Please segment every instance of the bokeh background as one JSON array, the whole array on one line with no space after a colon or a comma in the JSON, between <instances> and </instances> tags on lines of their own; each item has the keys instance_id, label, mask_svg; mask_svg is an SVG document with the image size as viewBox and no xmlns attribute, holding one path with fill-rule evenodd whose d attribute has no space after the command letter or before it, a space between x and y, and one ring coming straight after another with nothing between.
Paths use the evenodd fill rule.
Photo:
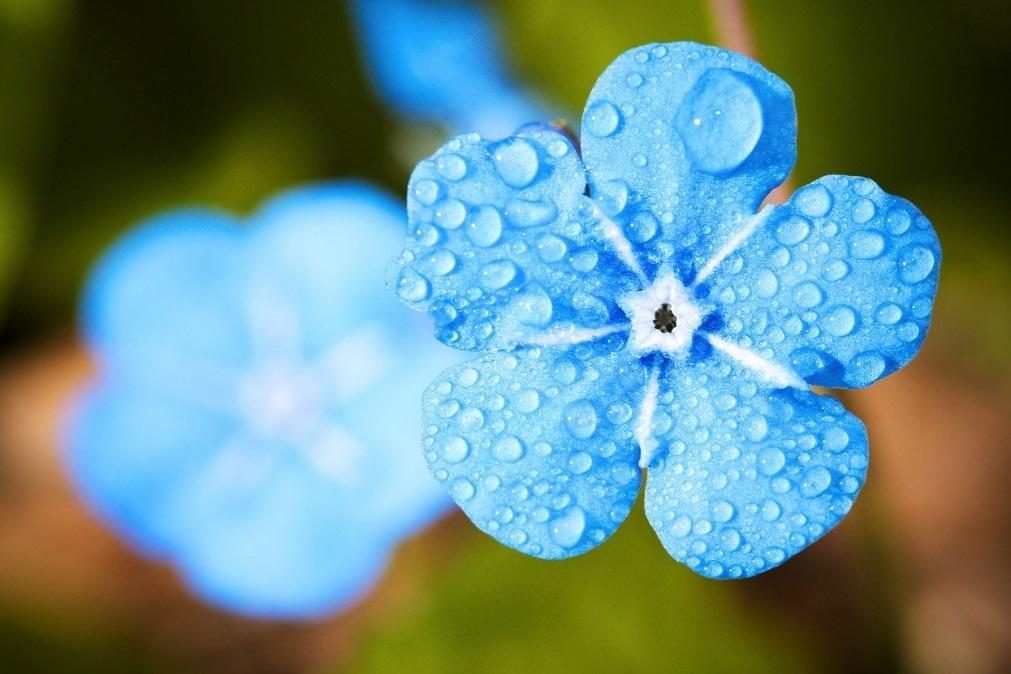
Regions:
<instances>
[{"instance_id":1,"label":"bokeh background","mask_svg":"<svg viewBox=\"0 0 1011 674\"><path fill-rule=\"evenodd\" d=\"M284 187L325 178L360 177L402 194L412 162L439 144L444 131L399 120L374 95L347 7L339 0L138 3L130 0L0 0L0 672L337 672L569 671L618 672L1011 672L1011 170L1011 92L1011 6L1000 0L961 2L700 2L504 0L487 4L515 75L556 109L578 112L596 76L618 53L645 42L692 39L751 51L795 90L800 124L795 186L827 173L863 174L916 203L934 222L946 251L933 327L920 358L904 371L845 399L870 427L872 458L868 482L852 513L835 532L784 566L750 581L708 582L669 560L638 510L607 545L581 558L555 564L527 558L486 538L459 516L451 516L401 547L385 580L362 605L338 617L304 624L240 619L208 607L187 593L170 569L138 557L81 507L62 471L57 431L67 397L91 375L92 365L75 334L75 306L88 266L116 236L147 215L184 203L208 203L243 212Z\"/></svg>"}]
</instances>

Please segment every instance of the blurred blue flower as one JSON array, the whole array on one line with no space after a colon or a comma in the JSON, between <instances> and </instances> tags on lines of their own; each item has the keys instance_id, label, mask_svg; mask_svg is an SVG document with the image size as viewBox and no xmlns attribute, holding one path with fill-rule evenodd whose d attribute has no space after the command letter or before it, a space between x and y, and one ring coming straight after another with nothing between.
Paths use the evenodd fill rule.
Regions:
<instances>
[{"instance_id":1,"label":"blurred blue flower","mask_svg":"<svg viewBox=\"0 0 1011 674\"><path fill-rule=\"evenodd\" d=\"M124 238L97 265L86 290L83 307L84 334L99 362L102 373L77 406L68 437L68 459L73 478L89 502L125 536L148 553L172 561L195 591L210 601L237 612L274 617L309 617L344 607L361 595L382 571L394 545L452 505L442 489L432 481L415 450L422 414L416 399L433 375L460 357L427 338L429 323L388 296L375 263L399 247L403 206L368 186L349 183L293 189L268 203L246 223L214 210L179 210L155 217Z\"/></svg>"},{"instance_id":2,"label":"blurred blue flower","mask_svg":"<svg viewBox=\"0 0 1011 674\"><path fill-rule=\"evenodd\" d=\"M864 426L835 399L811 392L810 386L863 388L908 363L924 340L931 314L942 251L930 223L914 206L863 178L830 175L802 188L785 205L759 207L772 188L786 178L796 158L793 92L782 80L742 55L690 42L638 47L619 57L598 79L583 115L581 149L552 129L531 130L494 143L473 135L456 138L416 167L409 189L409 229L406 247L389 280L403 301L434 316L439 340L460 349L487 353L441 373L425 394L425 456L433 473L480 529L524 553L552 560L583 553L604 541L629 514L646 468L645 513L670 555L709 577L746 577L773 568L823 535L849 511L866 475L867 438Z\"/></svg>"},{"instance_id":3,"label":"blurred blue flower","mask_svg":"<svg viewBox=\"0 0 1011 674\"><path fill-rule=\"evenodd\" d=\"M475 131L489 137L503 137L529 121L544 118L544 113L507 75L500 46L486 12L468 3L456 1L436 2L429 0L350 0L351 10L357 26L369 71L380 95L400 114L413 120L437 123L451 129Z\"/></svg>"}]
</instances>

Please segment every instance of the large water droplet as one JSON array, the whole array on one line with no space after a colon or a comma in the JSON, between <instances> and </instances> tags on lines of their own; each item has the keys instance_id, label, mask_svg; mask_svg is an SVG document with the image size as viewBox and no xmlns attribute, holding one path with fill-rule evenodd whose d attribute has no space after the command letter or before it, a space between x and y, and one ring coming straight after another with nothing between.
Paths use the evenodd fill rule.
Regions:
<instances>
[{"instance_id":1,"label":"large water droplet","mask_svg":"<svg viewBox=\"0 0 1011 674\"><path fill-rule=\"evenodd\" d=\"M858 201L853 210L853 218L856 223L864 223L870 220L874 215L876 210L873 202L865 198Z\"/></svg>"},{"instance_id":2,"label":"large water droplet","mask_svg":"<svg viewBox=\"0 0 1011 674\"><path fill-rule=\"evenodd\" d=\"M925 247L917 245L905 247L899 254L899 276L904 283L912 285L926 279L932 271L935 265L935 257L932 251Z\"/></svg>"},{"instance_id":3,"label":"large water droplet","mask_svg":"<svg viewBox=\"0 0 1011 674\"><path fill-rule=\"evenodd\" d=\"M844 305L833 307L824 317L822 323L826 331L835 336L840 337L851 334L856 327L857 317L854 311L851 307Z\"/></svg>"},{"instance_id":4,"label":"large water droplet","mask_svg":"<svg viewBox=\"0 0 1011 674\"><path fill-rule=\"evenodd\" d=\"M686 96L676 116L676 129L683 141L689 158L699 170L712 174L726 174L737 168L752 154L762 135L764 123L761 103L747 76L728 69L710 69L701 76Z\"/></svg>"},{"instance_id":5,"label":"large water droplet","mask_svg":"<svg viewBox=\"0 0 1011 674\"><path fill-rule=\"evenodd\" d=\"M586 518L584 510L578 506L571 506L562 516L552 521L549 527L549 536L554 543L566 549L571 548L578 544L582 537L586 526Z\"/></svg>"},{"instance_id":6,"label":"large water droplet","mask_svg":"<svg viewBox=\"0 0 1011 674\"><path fill-rule=\"evenodd\" d=\"M458 155L451 153L439 155L436 159L436 166L437 170L443 178L454 182L462 179L466 176L467 170L467 165L465 160Z\"/></svg>"},{"instance_id":7,"label":"large water droplet","mask_svg":"<svg viewBox=\"0 0 1011 674\"><path fill-rule=\"evenodd\" d=\"M810 232L810 225L807 220L799 216L789 216L778 224L775 235L778 241L785 245L795 245L805 240L808 236Z\"/></svg>"},{"instance_id":8,"label":"large water droplet","mask_svg":"<svg viewBox=\"0 0 1011 674\"><path fill-rule=\"evenodd\" d=\"M474 486L470 481L465 478L458 478L450 484L449 489L451 496L456 500L460 502L465 502L474 497L476 491Z\"/></svg>"},{"instance_id":9,"label":"large water droplet","mask_svg":"<svg viewBox=\"0 0 1011 674\"><path fill-rule=\"evenodd\" d=\"M587 439L595 433L598 421L597 413L592 403L584 399L569 404L564 410L564 422L571 435L578 439Z\"/></svg>"},{"instance_id":10,"label":"large water droplet","mask_svg":"<svg viewBox=\"0 0 1011 674\"><path fill-rule=\"evenodd\" d=\"M509 260L501 259L484 264L481 268L479 274L480 284L485 288L489 290L497 290L505 287L511 283L516 277L518 271L516 265Z\"/></svg>"},{"instance_id":11,"label":"large water droplet","mask_svg":"<svg viewBox=\"0 0 1011 674\"><path fill-rule=\"evenodd\" d=\"M452 436L443 444L442 451L443 458L446 462L455 464L461 462L467 458L470 448L468 442L463 438L459 436Z\"/></svg>"},{"instance_id":12,"label":"large water droplet","mask_svg":"<svg viewBox=\"0 0 1011 674\"><path fill-rule=\"evenodd\" d=\"M539 160L537 151L533 145L524 138L516 137L501 142L494 150L492 158L496 170L504 182L509 186L519 189L526 187L534 181L539 169Z\"/></svg>"},{"instance_id":13,"label":"large water droplet","mask_svg":"<svg viewBox=\"0 0 1011 674\"><path fill-rule=\"evenodd\" d=\"M768 522L776 521L781 515L782 509L779 503L772 499L766 499L762 504L760 512L762 519Z\"/></svg>"},{"instance_id":14,"label":"large water droplet","mask_svg":"<svg viewBox=\"0 0 1011 674\"><path fill-rule=\"evenodd\" d=\"M530 200L514 198L507 202L505 210L506 217L512 225L522 228L545 225L555 219L557 210L553 202L549 200Z\"/></svg>"},{"instance_id":15,"label":"large water droplet","mask_svg":"<svg viewBox=\"0 0 1011 674\"><path fill-rule=\"evenodd\" d=\"M544 290L537 286L531 286L524 294L517 297L513 303L516 318L524 324L540 327L547 325L550 321L553 313L553 303Z\"/></svg>"},{"instance_id":16,"label":"large water droplet","mask_svg":"<svg viewBox=\"0 0 1011 674\"><path fill-rule=\"evenodd\" d=\"M415 199L422 204L428 206L434 204L441 194L441 185L436 181L429 179L422 179L414 182L412 192Z\"/></svg>"},{"instance_id":17,"label":"large water droplet","mask_svg":"<svg viewBox=\"0 0 1011 674\"><path fill-rule=\"evenodd\" d=\"M721 523L725 523L729 521L733 518L735 511L734 506L729 502L721 500L713 504L712 509L712 516L715 521Z\"/></svg>"},{"instance_id":18,"label":"large water droplet","mask_svg":"<svg viewBox=\"0 0 1011 674\"><path fill-rule=\"evenodd\" d=\"M621 114L615 106L607 100L595 102L589 107L583 122L587 132L595 136L603 138L610 136L618 130L621 122Z\"/></svg>"},{"instance_id":19,"label":"large water droplet","mask_svg":"<svg viewBox=\"0 0 1011 674\"><path fill-rule=\"evenodd\" d=\"M445 199L436 209L434 215L434 223L445 229L450 230L458 228L464 221L466 217L466 208L463 203L455 199Z\"/></svg>"},{"instance_id":20,"label":"large water droplet","mask_svg":"<svg viewBox=\"0 0 1011 674\"><path fill-rule=\"evenodd\" d=\"M467 236L474 245L481 247L489 247L495 244L500 239L502 231L502 220L498 210L491 206L483 205L472 216L467 225Z\"/></svg>"},{"instance_id":21,"label":"large water droplet","mask_svg":"<svg viewBox=\"0 0 1011 674\"><path fill-rule=\"evenodd\" d=\"M823 439L825 448L833 452L838 452L848 446L850 438L847 432L842 428L837 426L828 429L824 432Z\"/></svg>"},{"instance_id":22,"label":"large water droplet","mask_svg":"<svg viewBox=\"0 0 1011 674\"><path fill-rule=\"evenodd\" d=\"M793 199L799 211L807 216L816 218L824 216L828 213L832 206L833 200L830 192L824 185L818 184L813 184L804 187L796 193Z\"/></svg>"},{"instance_id":23,"label":"large water droplet","mask_svg":"<svg viewBox=\"0 0 1011 674\"><path fill-rule=\"evenodd\" d=\"M592 458L587 452L575 452L570 457L568 461L568 469L574 474L578 475L586 473L592 466Z\"/></svg>"},{"instance_id":24,"label":"large water droplet","mask_svg":"<svg viewBox=\"0 0 1011 674\"><path fill-rule=\"evenodd\" d=\"M771 270L763 269L757 273L755 280L755 293L762 298L771 298L777 293L779 286L779 282L777 277Z\"/></svg>"},{"instance_id":25,"label":"large water droplet","mask_svg":"<svg viewBox=\"0 0 1011 674\"><path fill-rule=\"evenodd\" d=\"M515 408L522 413L527 414L531 413L537 410L541 403L541 396L539 391L535 389L525 389L516 394L515 401Z\"/></svg>"},{"instance_id":26,"label":"large water droplet","mask_svg":"<svg viewBox=\"0 0 1011 674\"><path fill-rule=\"evenodd\" d=\"M568 247L564 240L554 235L547 234L540 238L537 243L537 248L538 254L541 260L548 263L558 262L564 258L567 253Z\"/></svg>"},{"instance_id":27,"label":"large water droplet","mask_svg":"<svg viewBox=\"0 0 1011 674\"><path fill-rule=\"evenodd\" d=\"M429 295L431 289L430 284L426 278L412 269L406 268L401 271L397 283L397 292L400 298L408 302L417 302L426 299Z\"/></svg>"},{"instance_id":28,"label":"large water droplet","mask_svg":"<svg viewBox=\"0 0 1011 674\"><path fill-rule=\"evenodd\" d=\"M522 458L524 454L524 447L521 441L517 437L510 435L506 435L499 439L494 445L492 449L492 454L497 460L505 462L515 462Z\"/></svg>"},{"instance_id":29,"label":"large water droplet","mask_svg":"<svg viewBox=\"0 0 1011 674\"><path fill-rule=\"evenodd\" d=\"M884 372L886 368L886 363L883 357L879 354L875 352L865 352L854 357L848 365L848 374L847 379L858 385L866 385L878 379Z\"/></svg>"},{"instance_id":30,"label":"large water droplet","mask_svg":"<svg viewBox=\"0 0 1011 674\"><path fill-rule=\"evenodd\" d=\"M428 265L431 270L435 275L440 276L446 275L454 270L456 266L457 260L454 254L446 249L440 249L433 252L427 259Z\"/></svg>"},{"instance_id":31,"label":"large water droplet","mask_svg":"<svg viewBox=\"0 0 1011 674\"><path fill-rule=\"evenodd\" d=\"M883 325L893 325L897 323L901 320L903 313L902 309L897 304L890 303L884 303L877 308L876 313L876 320Z\"/></svg>"},{"instance_id":32,"label":"large water droplet","mask_svg":"<svg viewBox=\"0 0 1011 674\"><path fill-rule=\"evenodd\" d=\"M805 474L800 483L800 491L806 497L810 498L815 497L825 492L830 485L832 480L831 473L824 467L818 466L810 470Z\"/></svg>"},{"instance_id":33,"label":"large water droplet","mask_svg":"<svg viewBox=\"0 0 1011 674\"><path fill-rule=\"evenodd\" d=\"M765 475L770 476L779 472L785 465L786 461L786 457L783 451L774 447L769 447L761 451L758 456L758 469Z\"/></svg>"},{"instance_id":34,"label":"large water droplet","mask_svg":"<svg viewBox=\"0 0 1011 674\"><path fill-rule=\"evenodd\" d=\"M862 230L854 233L850 238L849 243L850 254L857 258L864 259L873 259L878 257L883 253L886 243L882 234L874 230Z\"/></svg>"},{"instance_id":35,"label":"large water droplet","mask_svg":"<svg viewBox=\"0 0 1011 674\"><path fill-rule=\"evenodd\" d=\"M799 307L807 309L813 308L821 304L824 300L824 294L820 287L812 282L803 282L794 288L794 299Z\"/></svg>"},{"instance_id":36,"label":"large water droplet","mask_svg":"<svg viewBox=\"0 0 1011 674\"><path fill-rule=\"evenodd\" d=\"M825 280L832 282L838 281L846 277L850 271L850 267L844 260L838 259L828 260L823 268L822 275Z\"/></svg>"}]
</instances>

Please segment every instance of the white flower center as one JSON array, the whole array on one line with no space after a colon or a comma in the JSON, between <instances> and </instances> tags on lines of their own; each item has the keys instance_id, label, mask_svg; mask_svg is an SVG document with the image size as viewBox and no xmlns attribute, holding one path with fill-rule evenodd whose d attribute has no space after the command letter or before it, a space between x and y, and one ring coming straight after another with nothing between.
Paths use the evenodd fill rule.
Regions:
<instances>
[{"instance_id":1,"label":"white flower center","mask_svg":"<svg viewBox=\"0 0 1011 674\"><path fill-rule=\"evenodd\" d=\"M630 319L631 327L628 348L635 355L642 355L654 351L660 351L669 356L682 356L687 354L695 332L701 324L703 313L690 290L683 285L673 274L670 269L664 268L657 276L656 280L648 287L640 291L630 292L618 298L618 304Z\"/></svg>"}]
</instances>

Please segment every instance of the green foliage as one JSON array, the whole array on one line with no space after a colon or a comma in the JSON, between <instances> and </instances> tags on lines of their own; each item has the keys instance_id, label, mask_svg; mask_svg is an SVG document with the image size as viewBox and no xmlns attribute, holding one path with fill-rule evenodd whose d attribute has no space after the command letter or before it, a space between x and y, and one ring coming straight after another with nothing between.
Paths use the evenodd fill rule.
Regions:
<instances>
[{"instance_id":1,"label":"green foliage","mask_svg":"<svg viewBox=\"0 0 1011 674\"><path fill-rule=\"evenodd\" d=\"M738 600L729 584L707 581L671 561L648 526L638 508L613 538L588 555L560 562L547 562L526 557L472 531L445 567L432 572L407 616L399 616L366 635L352 672L410 672L414 673L570 671L604 673L679 671L683 673L764 672L783 674L812 671L812 663L801 636L768 618L760 619Z\"/></svg>"}]
</instances>

